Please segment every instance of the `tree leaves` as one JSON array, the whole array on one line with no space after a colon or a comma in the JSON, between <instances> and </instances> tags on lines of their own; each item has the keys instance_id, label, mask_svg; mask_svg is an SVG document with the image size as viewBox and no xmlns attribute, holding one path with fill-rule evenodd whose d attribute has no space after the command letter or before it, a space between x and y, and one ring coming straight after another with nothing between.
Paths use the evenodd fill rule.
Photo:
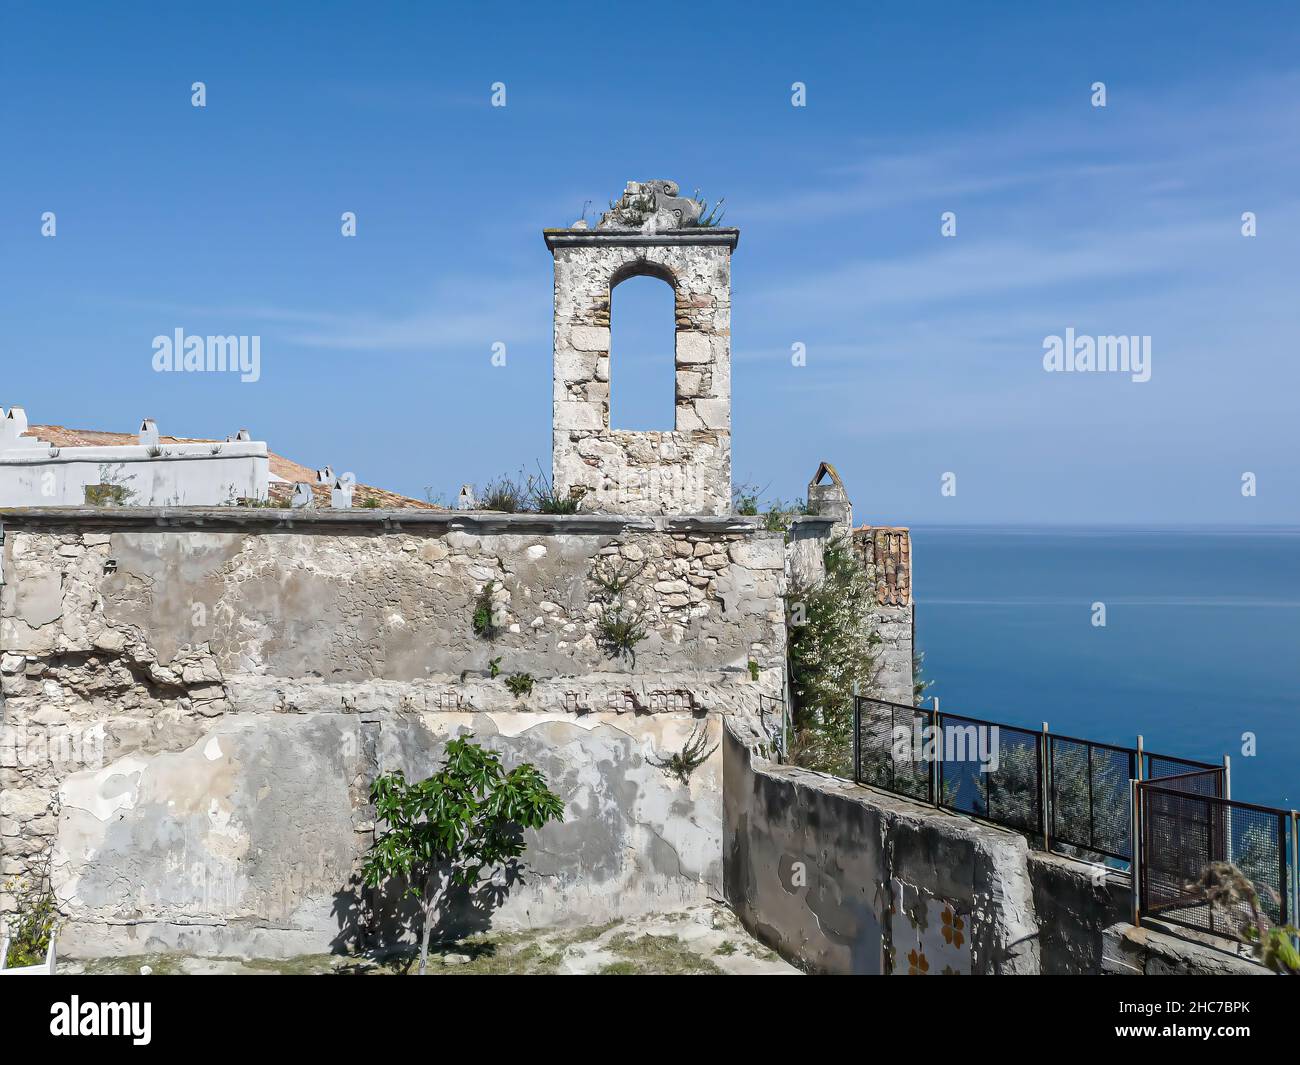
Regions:
<instances>
[{"instance_id":1,"label":"tree leaves","mask_svg":"<svg viewBox=\"0 0 1300 1065\"><path fill-rule=\"evenodd\" d=\"M440 771L422 781L409 783L400 770L377 777L370 792L377 819L386 825L367 855L362 872L364 882L375 888L391 877L406 878L410 894L418 894L436 867L447 865L452 882L472 886L485 868L494 868L519 857L526 846L517 828L541 829L548 821L563 819L563 803L549 788L539 768L525 762L507 773L497 754L462 737L448 743Z\"/></svg>"}]
</instances>

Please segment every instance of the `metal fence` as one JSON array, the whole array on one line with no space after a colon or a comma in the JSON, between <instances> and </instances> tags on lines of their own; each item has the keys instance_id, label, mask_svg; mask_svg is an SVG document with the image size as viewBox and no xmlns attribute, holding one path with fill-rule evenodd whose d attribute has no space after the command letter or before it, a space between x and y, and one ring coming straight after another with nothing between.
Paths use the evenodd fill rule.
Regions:
<instances>
[{"instance_id":1,"label":"metal fence","mask_svg":"<svg viewBox=\"0 0 1300 1065\"><path fill-rule=\"evenodd\" d=\"M856 782L871 784L907 797L933 803L935 799L932 758L922 742L934 722L934 712L924 708L858 698L855 702L854 778Z\"/></svg>"},{"instance_id":2,"label":"metal fence","mask_svg":"<svg viewBox=\"0 0 1300 1065\"><path fill-rule=\"evenodd\" d=\"M1205 793L1223 795L1225 767L1072 737L931 709L860 696L855 697L854 780L1044 838L1044 845L1070 848L1099 858L1130 862L1132 809L1129 780L1178 776L1192 772L1206 774Z\"/></svg>"},{"instance_id":3,"label":"metal fence","mask_svg":"<svg viewBox=\"0 0 1300 1065\"><path fill-rule=\"evenodd\" d=\"M1140 738L1134 747L1102 743L980 719L866 697L854 696L854 780L1039 837L1044 847L1112 865L1135 865L1135 917L1152 916L1208 932L1237 935L1246 923L1262 926L1293 924L1300 902L1300 814L1231 800L1226 766L1144 751ZM1241 898L1210 904L1215 863L1233 863L1252 883L1257 903Z\"/></svg>"},{"instance_id":4,"label":"metal fence","mask_svg":"<svg viewBox=\"0 0 1300 1065\"><path fill-rule=\"evenodd\" d=\"M1122 861L1131 859L1131 801L1129 781L1136 777L1139 758L1136 749L1049 734L1048 739L1051 818L1048 837L1062 845Z\"/></svg>"},{"instance_id":5,"label":"metal fence","mask_svg":"<svg viewBox=\"0 0 1300 1065\"><path fill-rule=\"evenodd\" d=\"M1191 773L1138 784L1136 789L1140 830L1138 898L1138 913L1207 932L1237 937L1245 926L1285 925L1294 921L1293 877L1289 874L1288 839L1293 813L1208 794L1204 774ZM1228 883L1220 863L1231 863L1252 883L1253 900L1243 885Z\"/></svg>"},{"instance_id":6,"label":"metal fence","mask_svg":"<svg viewBox=\"0 0 1300 1065\"><path fill-rule=\"evenodd\" d=\"M936 735L942 741L943 753L939 763L938 805L1026 832L1036 832L1042 825L1044 762L1038 733L969 717L936 713L937 724Z\"/></svg>"}]
</instances>

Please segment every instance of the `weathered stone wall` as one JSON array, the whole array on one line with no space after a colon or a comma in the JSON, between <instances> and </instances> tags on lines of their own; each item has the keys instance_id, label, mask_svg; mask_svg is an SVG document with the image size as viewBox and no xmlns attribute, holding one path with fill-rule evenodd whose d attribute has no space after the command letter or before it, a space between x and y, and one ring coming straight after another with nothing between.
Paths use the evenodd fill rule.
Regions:
<instances>
[{"instance_id":1,"label":"weathered stone wall","mask_svg":"<svg viewBox=\"0 0 1300 1065\"><path fill-rule=\"evenodd\" d=\"M720 752L683 784L652 763L679 749L697 725L718 740L723 712L759 730L777 725L784 667L784 540L742 521L467 515L401 512L120 511L7 511L0 604L0 860L5 876L37 870L52 848L56 886L70 919L67 950L144 950L163 945L279 953L330 948L337 936L362 936L353 875L373 831L366 793L375 773L397 767L426 774L447 738L468 731L546 770L567 804L566 822L531 837L526 861L539 876L493 906L502 922L540 923L665 907L721 890ZM612 566L636 575L623 597L645 609L649 631L632 660L600 646L601 588L596 578ZM489 582L498 632L490 642L473 633L471 618ZM518 699L504 685L506 674L532 673L533 692ZM14 899L0 894L0 913L12 911Z\"/></svg>"},{"instance_id":2,"label":"weathered stone wall","mask_svg":"<svg viewBox=\"0 0 1300 1065\"><path fill-rule=\"evenodd\" d=\"M820 774L765 761L728 730L724 730L724 881L726 897L747 927L786 957L811 971L834 973L944 974L1053 974L1262 972L1252 961L1226 950L1223 941L1202 943L1127 924L1130 888L1127 876L1058 855L1034 852L1020 835Z\"/></svg>"},{"instance_id":3,"label":"weathered stone wall","mask_svg":"<svg viewBox=\"0 0 1300 1065\"><path fill-rule=\"evenodd\" d=\"M874 691L883 699L910 706L914 701L913 605L909 603L901 606L879 605L870 613L872 624L881 641L877 650L879 670Z\"/></svg>"},{"instance_id":4,"label":"weathered stone wall","mask_svg":"<svg viewBox=\"0 0 1300 1065\"><path fill-rule=\"evenodd\" d=\"M837 973L1035 973L1039 967L1031 885L1025 865L1027 848L1023 838L955 817L938 818L913 804L876 794L824 775L772 763L755 756L728 731L724 740L725 896L749 929L788 958L813 971Z\"/></svg>"},{"instance_id":5,"label":"weathered stone wall","mask_svg":"<svg viewBox=\"0 0 1300 1065\"><path fill-rule=\"evenodd\" d=\"M880 639L878 651L879 673L876 688L882 698L909 705L914 702L914 602L912 596L912 567L910 530L898 527L863 526L852 531L852 547L876 589L876 605L871 614L873 625Z\"/></svg>"},{"instance_id":6,"label":"weathered stone wall","mask_svg":"<svg viewBox=\"0 0 1300 1065\"><path fill-rule=\"evenodd\" d=\"M555 266L553 469L554 484L561 495L581 494L591 508L603 512L638 514L728 514L731 509L730 263L737 231L704 228L655 234L608 233L567 230L546 231ZM610 310L613 289L622 281L637 275L657 276L673 286L675 297L675 424L672 432L637 432L610 429Z\"/></svg>"}]
</instances>

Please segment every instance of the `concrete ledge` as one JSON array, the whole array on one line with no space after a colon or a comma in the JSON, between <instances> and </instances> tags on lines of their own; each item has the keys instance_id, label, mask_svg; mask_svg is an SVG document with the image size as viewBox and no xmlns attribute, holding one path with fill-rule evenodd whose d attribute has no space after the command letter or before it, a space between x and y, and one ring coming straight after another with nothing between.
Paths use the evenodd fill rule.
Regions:
<instances>
[{"instance_id":1,"label":"concrete ledge","mask_svg":"<svg viewBox=\"0 0 1300 1065\"><path fill-rule=\"evenodd\" d=\"M652 234L633 230L612 230L551 228L542 231L548 248L552 250L561 247L583 246L612 247L629 246L722 245L734 250L739 241L739 228L698 226L674 230L661 230Z\"/></svg>"},{"instance_id":2,"label":"concrete ledge","mask_svg":"<svg viewBox=\"0 0 1300 1065\"><path fill-rule=\"evenodd\" d=\"M1112 975L1271 975L1268 970L1246 955L1235 954L1227 946L1198 941L1189 935L1186 939L1150 926L1138 927L1121 921L1103 931L1102 973Z\"/></svg>"},{"instance_id":3,"label":"concrete ledge","mask_svg":"<svg viewBox=\"0 0 1300 1065\"><path fill-rule=\"evenodd\" d=\"M411 509L283 509L252 507L74 507L0 508L0 522L12 529L91 528L134 529L163 528L238 531L261 531L391 533L421 529L433 532L461 531L502 535L621 534L629 532L777 534L764 532L759 516L644 516L588 514L557 515Z\"/></svg>"}]
</instances>

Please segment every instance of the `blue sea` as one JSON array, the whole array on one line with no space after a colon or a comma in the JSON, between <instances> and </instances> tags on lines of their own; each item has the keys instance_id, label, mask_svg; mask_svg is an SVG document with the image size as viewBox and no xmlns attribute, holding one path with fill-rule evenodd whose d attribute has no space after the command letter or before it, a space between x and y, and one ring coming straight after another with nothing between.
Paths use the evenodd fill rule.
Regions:
<instances>
[{"instance_id":1,"label":"blue sea","mask_svg":"<svg viewBox=\"0 0 1300 1065\"><path fill-rule=\"evenodd\" d=\"M1139 732L1148 751L1214 761L1231 755L1233 798L1287 808L1300 807L1300 529L1016 528L913 526L913 583L918 647L925 652L924 672L944 710L1037 728L1046 720L1053 732L1132 746ZM1105 604L1105 627L1093 626L1094 602ZM1255 734L1255 754L1243 754L1243 733Z\"/></svg>"}]
</instances>

